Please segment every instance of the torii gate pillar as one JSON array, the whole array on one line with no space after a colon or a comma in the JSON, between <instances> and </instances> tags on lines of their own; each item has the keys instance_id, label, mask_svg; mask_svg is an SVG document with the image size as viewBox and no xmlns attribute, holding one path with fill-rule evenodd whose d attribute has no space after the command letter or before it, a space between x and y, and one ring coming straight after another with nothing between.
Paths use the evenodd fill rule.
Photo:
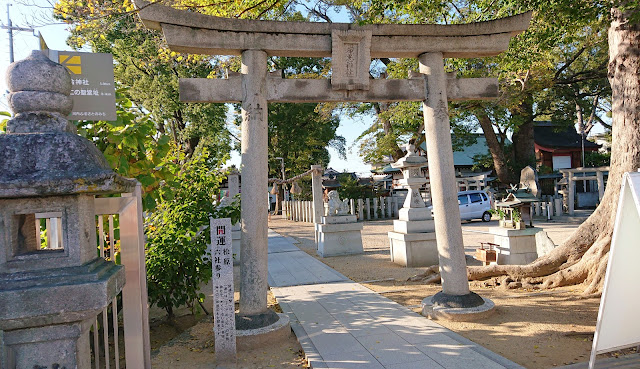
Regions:
<instances>
[{"instance_id":1,"label":"torii gate pillar","mask_svg":"<svg viewBox=\"0 0 640 369\"><path fill-rule=\"evenodd\" d=\"M241 316L260 316L268 313L267 302L268 236L268 207L267 194L268 168L264 163L268 155L268 109L266 97L267 53L261 50L247 50L242 52L242 92L241 155L242 159L241 168L243 175L241 202L242 233L240 259L242 268L239 311Z\"/></svg>"},{"instance_id":2,"label":"torii gate pillar","mask_svg":"<svg viewBox=\"0 0 640 369\"><path fill-rule=\"evenodd\" d=\"M485 305L483 298L469 290L466 269L466 262L457 195L457 184L455 176L446 90L446 77L443 61L443 54L438 52L420 54L419 59L420 72L426 76L426 98L423 103L423 108L427 154L435 228L442 285L442 291L432 297L423 311L425 315L437 315L438 311L446 312L450 309L469 308L490 309L494 306L478 307Z\"/></svg>"}]
</instances>

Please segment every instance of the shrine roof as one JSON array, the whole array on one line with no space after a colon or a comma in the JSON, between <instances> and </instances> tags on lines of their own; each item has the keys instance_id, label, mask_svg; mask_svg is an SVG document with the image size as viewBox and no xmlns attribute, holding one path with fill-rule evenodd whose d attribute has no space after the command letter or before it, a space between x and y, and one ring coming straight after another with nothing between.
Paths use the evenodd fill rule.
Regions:
<instances>
[{"instance_id":1,"label":"shrine roof","mask_svg":"<svg viewBox=\"0 0 640 369\"><path fill-rule=\"evenodd\" d=\"M566 127L562 127L549 122L542 122L534 125L534 140L536 145L550 150L557 149L580 149L582 137L576 131L572 126ZM585 139L584 144L585 149L592 150L600 148L601 146Z\"/></svg>"}]
</instances>

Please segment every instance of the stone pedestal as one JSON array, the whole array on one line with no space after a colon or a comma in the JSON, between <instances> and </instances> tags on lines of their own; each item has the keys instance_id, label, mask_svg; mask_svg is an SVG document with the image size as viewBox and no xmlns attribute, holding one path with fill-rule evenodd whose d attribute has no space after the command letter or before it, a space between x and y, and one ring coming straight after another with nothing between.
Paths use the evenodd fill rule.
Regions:
<instances>
[{"instance_id":1,"label":"stone pedestal","mask_svg":"<svg viewBox=\"0 0 640 369\"><path fill-rule=\"evenodd\" d=\"M388 236L390 241L390 257L392 262L407 267L424 267L439 264L438 254L434 222L427 208L405 208L399 210L399 220L394 220L394 231L388 232Z\"/></svg>"},{"instance_id":2,"label":"stone pedestal","mask_svg":"<svg viewBox=\"0 0 640 369\"><path fill-rule=\"evenodd\" d=\"M390 241L390 253L391 261L397 264L407 267L422 267L434 265L439 263L435 233L410 233L388 232L388 236Z\"/></svg>"},{"instance_id":3,"label":"stone pedestal","mask_svg":"<svg viewBox=\"0 0 640 369\"><path fill-rule=\"evenodd\" d=\"M4 332L4 342L5 348L14 358L8 360L7 366L14 368L54 367L53 364L58 364L60 368L91 368L91 356L88 331L95 319L89 319L84 322L32 328Z\"/></svg>"},{"instance_id":4,"label":"stone pedestal","mask_svg":"<svg viewBox=\"0 0 640 369\"><path fill-rule=\"evenodd\" d=\"M322 224L315 225L318 235L318 246L317 253L322 257L356 254L363 254L363 247L361 233L363 227L362 223L357 223L355 215L340 215L336 216L328 216L322 218Z\"/></svg>"},{"instance_id":5,"label":"stone pedestal","mask_svg":"<svg viewBox=\"0 0 640 369\"><path fill-rule=\"evenodd\" d=\"M536 247L536 243L535 234L542 230L538 228L530 228L518 230L499 227L490 227L489 232L494 235L494 243L498 244L497 249L497 263L503 265L522 265L530 263L538 258Z\"/></svg>"}]
</instances>

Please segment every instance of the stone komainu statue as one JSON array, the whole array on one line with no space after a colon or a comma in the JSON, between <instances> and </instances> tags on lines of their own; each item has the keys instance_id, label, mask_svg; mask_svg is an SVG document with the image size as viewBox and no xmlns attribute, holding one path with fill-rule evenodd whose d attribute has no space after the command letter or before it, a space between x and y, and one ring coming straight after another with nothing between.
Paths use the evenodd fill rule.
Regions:
<instances>
[{"instance_id":1,"label":"stone komainu statue","mask_svg":"<svg viewBox=\"0 0 640 369\"><path fill-rule=\"evenodd\" d=\"M329 216L342 215L348 215L349 209L349 202L346 198L344 201L340 200L339 196L337 191L333 190L329 192L328 197Z\"/></svg>"}]
</instances>

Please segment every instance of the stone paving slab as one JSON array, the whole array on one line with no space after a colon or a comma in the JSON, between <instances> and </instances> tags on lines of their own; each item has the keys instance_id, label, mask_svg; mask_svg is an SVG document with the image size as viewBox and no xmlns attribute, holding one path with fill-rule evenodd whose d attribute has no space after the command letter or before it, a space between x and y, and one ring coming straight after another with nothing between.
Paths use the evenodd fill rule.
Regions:
<instances>
[{"instance_id":1,"label":"stone paving slab","mask_svg":"<svg viewBox=\"0 0 640 369\"><path fill-rule=\"evenodd\" d=\"M343 277L337 281L329 281L329 267L302 251L269 254L269 277L272 291L284 312L290 316L292 328L302 346L312 368L343 369L359 368L366 369L410 369L414 368L447 369L518 369L522 367L378 294L334 271L333 275ZM320 276L314 283L314 278Z\"/></svg>"},{"instance_id":2,"label":"stone paving slab","mask_svg":"<svg viewBox=\"0 0 640 369\"><path fill-rule=\"evenodd\" d=\"M282 236L270 229L269 228L268 235L268 254L283 252L300 251L300 249L294 245L291 239L287 237Z\"/></svg>"},{"instance_id":3,"label":"stone paving slab","mask_svg":"<svg viewBox=\"0 0 640 369\"><path fill-rule=\"evenodd\" d=\"M269 229L268 246L268 282L271 287L280 287L296 285L325 283L341 281L348 281L348 278L323 263L312 257L294 245L288 238L284 237Z\"/></svg>"}]
</instances>

